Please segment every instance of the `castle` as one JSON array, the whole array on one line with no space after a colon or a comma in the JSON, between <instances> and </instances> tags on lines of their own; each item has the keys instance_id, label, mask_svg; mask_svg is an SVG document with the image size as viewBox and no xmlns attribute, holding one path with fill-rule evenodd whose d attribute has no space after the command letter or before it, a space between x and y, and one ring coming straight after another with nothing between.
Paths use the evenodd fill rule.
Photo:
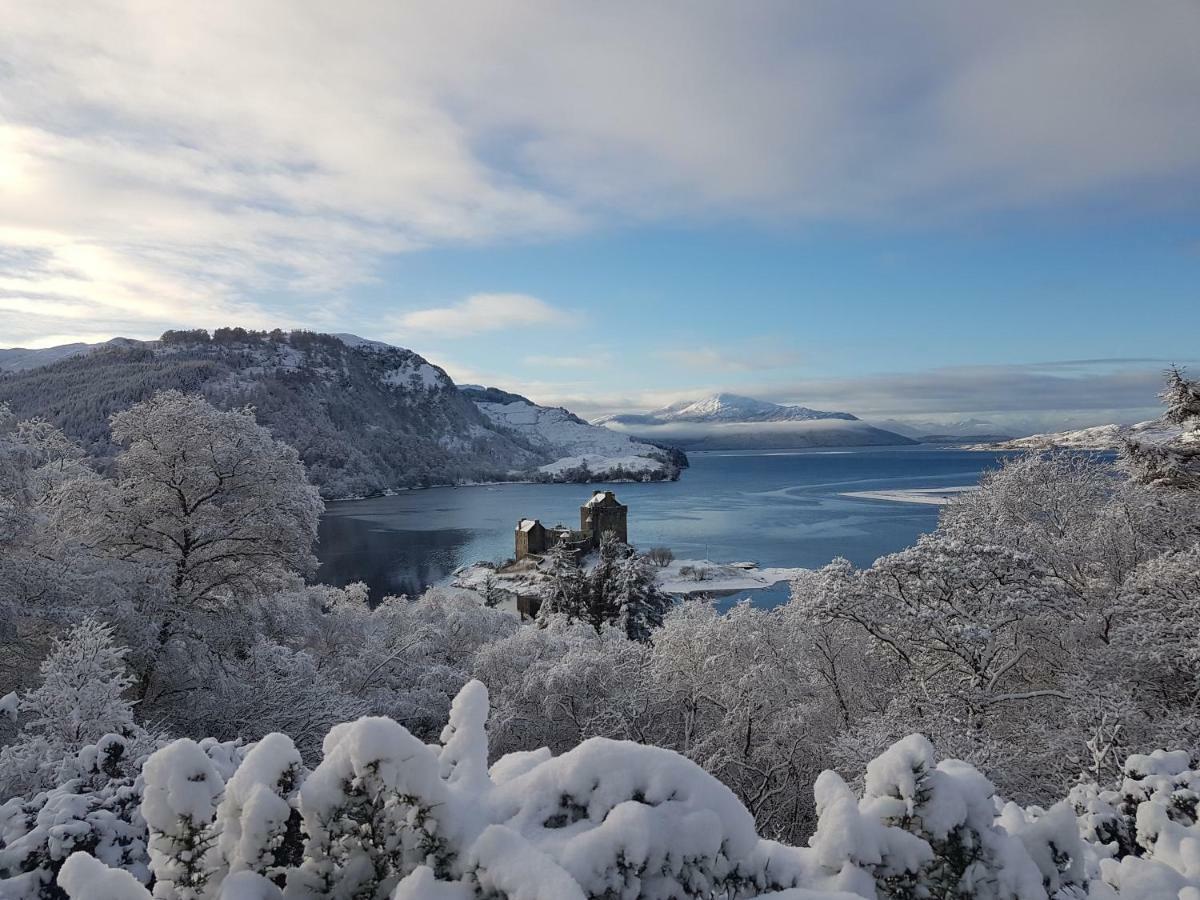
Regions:
<instances>
[{"instance_id":1,"label":"castle","mask_svg":"<svg viewBox=\"0 0 1200 900\"><path fill-rule=\"evenodd\" d=\"M531 555L540 555L557 546L564 545L577 554L586 553L599 547L602 534L611 532L621 543L628 543L627 517L628 507L618 501L612 491L597 491L580 509L580 526L577 531L560 524L547 529L537 519L522 519L517 525L515 535L515 559L520 560Z\"/></svg>"}]
</instances>

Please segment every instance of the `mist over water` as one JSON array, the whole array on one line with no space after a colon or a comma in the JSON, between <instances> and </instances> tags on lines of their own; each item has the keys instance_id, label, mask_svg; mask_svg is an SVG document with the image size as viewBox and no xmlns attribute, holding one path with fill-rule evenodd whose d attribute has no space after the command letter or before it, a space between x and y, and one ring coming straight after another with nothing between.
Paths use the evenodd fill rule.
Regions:
<instances>
[{"instance_id":1,"label":"mist over water","mask_svg":"<svg viewBox=\"0 0 1200 900\"><path fill-rule=\"evenodd\" d=\"M330 503L320 526L318 579L338 585L361 580L370 586L373 598L402 593L412 595L448 577L458 566L480 560L502 561L513 554L513 528L522 516L579 526L579 507L595 489L612 489L629 508L630 541L641 550L660 545L672 548L678 558L710 559L715 562L753 561L763 566L818 567L841 555L859 566L909 545L936 525L939 507L844 497L850 491L947 487L975 484L984 470L997 467L1004 454L919 447L781 452L692 453L690 469L675 483L596 485L542 485L514 484L431 489L366 500ZM755 602L774 603L786 597L786 590L760 594Z\"/></svg>"}]
</instances>

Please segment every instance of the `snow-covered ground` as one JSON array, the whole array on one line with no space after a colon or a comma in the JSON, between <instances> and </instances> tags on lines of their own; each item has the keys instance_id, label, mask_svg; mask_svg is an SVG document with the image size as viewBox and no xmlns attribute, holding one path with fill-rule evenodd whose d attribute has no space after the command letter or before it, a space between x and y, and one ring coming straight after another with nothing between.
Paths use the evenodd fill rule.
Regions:
<instances>
[{"instance_id":1,"label":"snow-covered ground","mask_svg":"<svg viewBox=\"0 0 1200 900\"><path fill-rule=\"evenodd\" d=\"M1157 419L1130 425L1111 424L1077 430L1033 435L1004 442L973 445L970 449L989 450L1042 450L1054 448L1097 451L1118 449L1124 440L1131 439L1151 443L1165 443L1179 438L1183 430L1177 426L1166 425Z\"/></svg>"},{"instance_id":2,"label":"snow-covered ground","mask_svg":"<svg viewBox=\"0 0 1200 900\"><path fill-rule=\"evenodd\" d=\"M497 572L493 563L480 562L459 568L451 577L443 589L469 592L482 603L486 590L486 582L490 575L493 581L492 588L496 595L493 604L495 608L518 615L517 595L544 598L549 590L549 579L533 565L525 566L523 571L521 564L515 567L518 571Z\"/></svg>"},{"instance_id":3,"label":"snow-covered ground","mask_svg":"<svg viewBox=\"0 0 1200 900\"><path fill-rule=\"evenodd\" d=\"M801 568L771 567L760 568L752 562L718 563L707 560L676 560L665 567L653 567L657 586L666 593L681 596L701 593L718 594L765 589L781 582L790 581L809 570ZM551 588L550 578L539 568L537 560L529 558L498 572L491 563L481 562L458 569L443 588L448 590L469 592L482 603L489 575L498 601L493 603L496 608L517 614L517 595L546 598Z\"/></svg>"},{"instance_id":4,"label":"snow-covered ground","mask_svg":"<svg viewBox=\"0 0 1200 900\"><path fill-rule=\"evenodd\" d=\"M950 502L962 493L978 490L978 485L937 488L907 489L843 492L841 496L864 499L935 505L943 505Z\"/></svg>"},{"instance_id":5,"label":"snow-covered ground","mask_svg":"<svg viewBox=\"0 0 1200 900\"><path fill-rule=\"evenodd\" d=\"M586 465L593 473L601 475L619 469L664 477L672 468L657 448L605 428L589 424L562 408L542 407L522 400L506 403L477 401L476 405L495 425L517 432L536 447L562 455L540 468L543 473L555 475Z\"/></svg>"},{"instance_id":6,"label":"snow-covered ground","mask_svg":"<svg viewBox=\"0 0 1200 900\"><path fill-rule=\"evenodd\" d=\"M801 568L771 567L761 568L751 563L716 563L706 560L676 560L667 566L656 570L656 581L660 589L670 594L689 594L699 592L729 592L767 588L784 581L790 581L809 570Z\"/></svg>"}]
</instances>

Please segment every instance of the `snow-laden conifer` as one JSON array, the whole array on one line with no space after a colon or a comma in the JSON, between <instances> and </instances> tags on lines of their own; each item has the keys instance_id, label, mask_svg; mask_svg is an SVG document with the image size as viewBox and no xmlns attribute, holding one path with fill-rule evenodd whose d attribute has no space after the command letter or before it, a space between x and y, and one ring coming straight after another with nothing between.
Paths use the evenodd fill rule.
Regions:
<instances>
[{"instance_id":1,"label":"snow-laden conifer","mask_svg":"<svg viewBox=\"0 0 1200 900\"><path fill-rule=\"evenodd\" d=\"M224 788L224 782L214 762L196 742L184 737L157 751L147 760L143 772L145 785L141 809L148 827L150 867L155 879L154 896L160 900L206 900L210 883L217 879L221 863L216 853L217 830L213 824L218 804Z\"/></svg>"}]
</instances>

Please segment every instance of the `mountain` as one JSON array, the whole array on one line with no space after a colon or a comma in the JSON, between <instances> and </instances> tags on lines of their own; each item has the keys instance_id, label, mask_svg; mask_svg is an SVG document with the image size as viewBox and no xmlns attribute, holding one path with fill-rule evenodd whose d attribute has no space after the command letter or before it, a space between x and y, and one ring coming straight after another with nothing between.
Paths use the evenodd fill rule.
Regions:
<instances>
[{"instance_id":1,"label":"mountain","mask_svg":"<svg viewBox=\"0 0 1200 900\"><path fill-rule=\"evenodd\" d=\"M657 447L601 427L590 424L561 407L543 407L520 395L474 385L464 385L459 389L502 432L516 435L530 445L558 458L538 468L540 473L556 480L590 480L584 476L602 477L606 480L663 480L677 477L686 460Z\"/></svg>"},{"instance_id":2,"label":"mountain","mask_svg":"<svg viewBox=\"0 0 1200 900\"><path fill-rule=\"evenodd\" d=\"M95 344L75 343L40 349L18 348L0 349L0 372L19 372L48 365L58 361L86 354L105 347L127 346L138 342L123 338L115 338L108 342Z\"/></svg>"},{"instance_id":3,"label":"mountain","mask_svg":"<svg viewBox=\"0 0 1200 900\"><path fill-rule=\"evenodd\" d=\"M254 405L258 420L299 451L313 481L327 497L359 496L400 488L474 481L538 478L561 480L586 477L575 461L582 439L557 447L549 436L538 437L498 423L463 394L443 370L412 351L352 336L276 331L269 333L220 328L211 336L206 332L167 332L160 341L117 340L107 344L5 354L8 371L0 375L0 403L7 403L19 418L45 417L81 443L90 454L104 461L116 454L108 430L108 417L166 388L200 393L221 408ZM571 459L560 471L542 472L541 468ZM594 428L602 443L609 432ZM665 468L659 477L673 477Z\"/></svg>"},{"instance_id":4,"label":"mountain","mask_svg":"<svg viewBox=\"0 0 1200 900\"><path fill-rule=\"evenodd\" d=\"M990 434L986 433L976 434L954 434L941 433L937 434L919 434L913 437L916 441L926 444L951 444L955 445L979 443L999 443L1013 440L1013 436L1009 434Z\"/></svg>"},{"instance_id":5,"label":"mountain","mask_svg":"<svg viewBox=\"0 0 1200 900\"><path fill-rule=\"evenodd\" d=\"M593 422L643 441L668 444L687 450L797 449L815 447L915 444L911 438L867 424L850 413L815 410L807 407L782 405L733 394L721 393L703 399L678 402L646 414L614 414L597 419Z\"/></svg>"},{"instance_id":6,"label":"mountain","mask_svg":"<svg viewBox=\"0 0 1200 900\"><path fill-rule=\"evenodd\" d=\"M733 423L805 421L834 419L857 421L857 417L849 413L820 411L800 406L787 406L729 393L719 393L702 399L677 402L647 414L629 414L611 415L595 420L595 424L631 424L642 425L678 422L701 423Z\"/></svg>"},{"instance_id":7,"label":"mountain","mask_svg":"<svg viewBox=\"0 0 1200 900\"><path fill-rule=\"evenodd\" d=\"M1167 425L1158 419L1130 425L1111 424L1070 431L1040 434L1006 441L979 443L973 449L1002 450L1038 450L1065 449L1102 451L1119 449L1127 438L1146 443L1165 443L1180 437L1182 430L1179 426Z\"/></svg>"},{"instance_id":8,"label":"mountain","mask_svg":"<svg viewBox=\"0 0 1200 900\"><path fill-rule=\"evenodd\" d=\"M991 421L970 417L971 418L936 420L896 419L871 420L872 425L924 442L942 442L960 437L962 442L968 442L973 439L978 442L1008 440L1013 435L1027 434L1036 429L1020 430L1012 430L1012 425L1000 425Z\"/></svg>"}]
</instances>

